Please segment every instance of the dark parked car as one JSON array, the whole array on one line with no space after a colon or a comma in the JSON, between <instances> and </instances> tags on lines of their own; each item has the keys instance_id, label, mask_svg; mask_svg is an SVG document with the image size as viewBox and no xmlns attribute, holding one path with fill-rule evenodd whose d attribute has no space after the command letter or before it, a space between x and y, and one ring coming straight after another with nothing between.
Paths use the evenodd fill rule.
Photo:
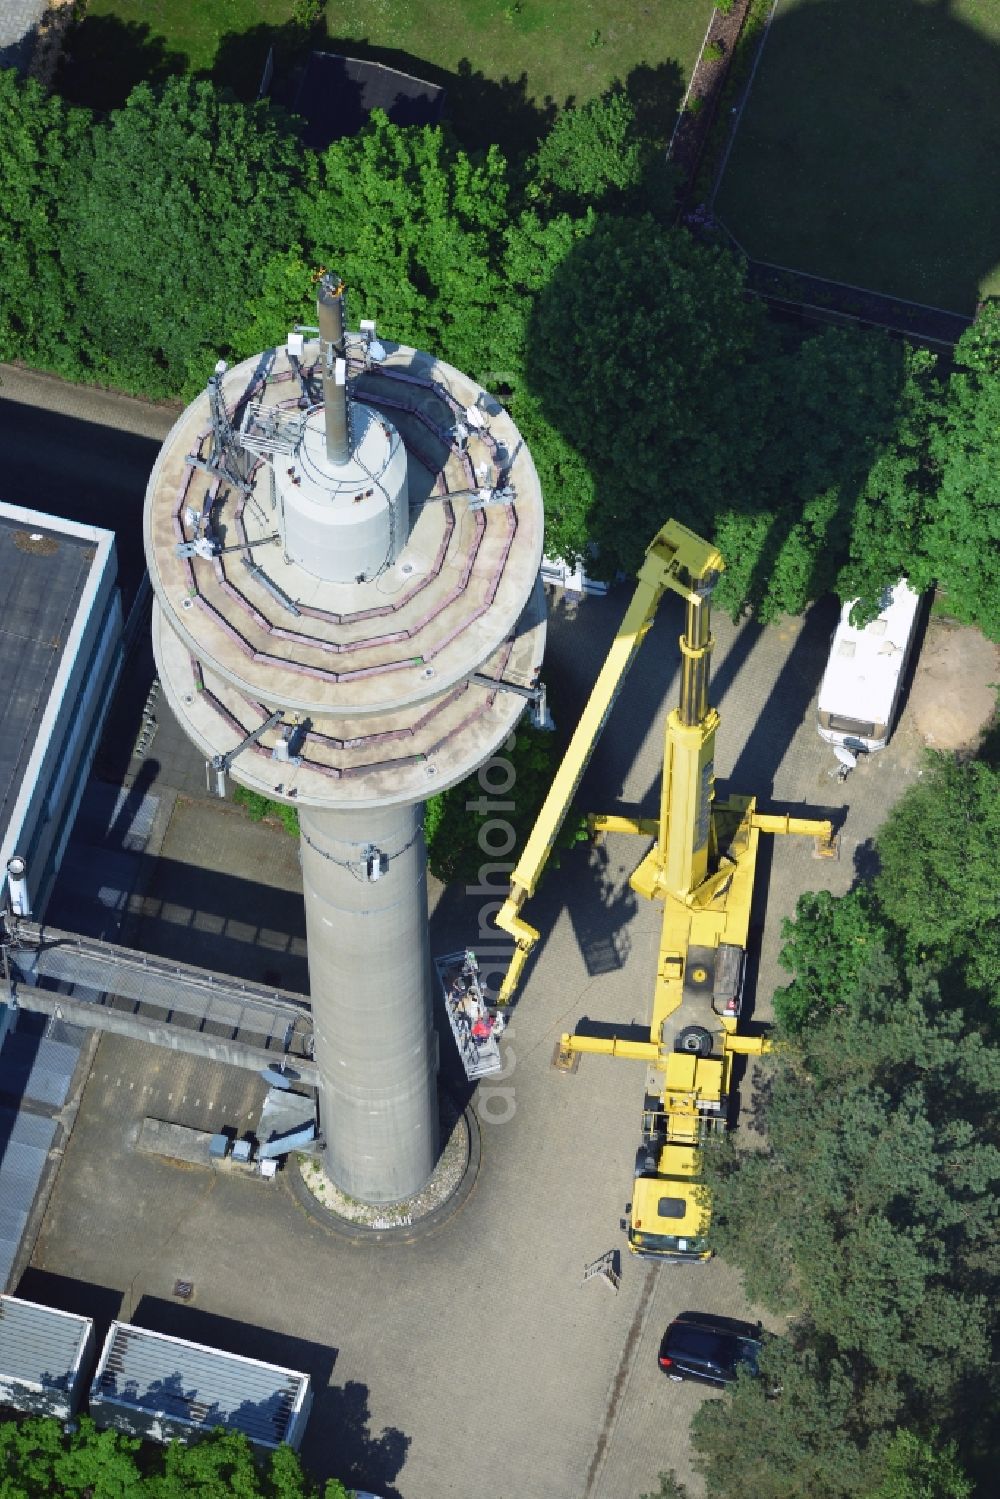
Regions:
<instances>
[{"instance_id":1,"label":"dark parked car","mask_svg":"<svg viewBox=\"0 0 1000 1499\"><path fill-rule=\"evenodd\" d=\"M721 1387L735 1380L741 1368L756 1376L763 1335L760 1324L749 1324L698 1313L685 1313L669 1325L662 1339L659 1354L659 1366L670 1379L693 1380Z\"/></svg>"}]
</instances>

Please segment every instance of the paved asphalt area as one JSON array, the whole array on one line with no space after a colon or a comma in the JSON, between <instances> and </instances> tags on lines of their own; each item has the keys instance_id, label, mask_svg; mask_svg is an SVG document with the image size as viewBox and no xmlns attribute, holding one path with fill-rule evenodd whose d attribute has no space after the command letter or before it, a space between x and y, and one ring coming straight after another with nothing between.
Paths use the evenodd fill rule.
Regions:
<instances>
[{"instance_id":1,"label":"paved asphalt area","mask_svg":"<svg viewBox=\"0 0 1000 1499\"><path fill-rule=\"evenodd\" d=\"M181 408L175 406L139 401L114 392L73 385L33 371L0 364L0 499L87 524L114 528L124 605L127 611L144 570L141 524L144 489L161 443Z\"/></svg>"},{"instance_id":2,"label":"paved asphalt area","mask_svg":"<svg viewBox=\"0 0 1000 1499\"><path fill-rule=\"evenodd\" d=\"M483 1166L472 1198L432 1238L371 1248L339 1239L305 1215L280 1176L272 1185L138 1154L134 1145L144 1115L212 1128L252 1126L264 1087L257 1077L109 1036L102 1041L22 1292L107 1319L116 1316L311 1372L317 1397L302 1453L315 1472L403 1499L637 1499L666 1467L692 1482L686 1429L703 1391L665 1381L656 1366L657 1343L667 1321L685 1309L749 1316L735 1270L718 1260L699 1268L648 1267L625 1253L621 1289L580 1281L585 1264L623 1241L618 1225L628 1196L642 1100L642 1067L591 1057L570 1077L549 1068L555 1038L583 1018L619 1026L642 1023L649 1010L659 910L636 900L625 883L642 845L618 836L599 849L579 848L548 878L527 913L544 934L507 1032L505 1073L482 1084L475 1100L483 1132ZM905 717L889 748L840 785L828 777L833 755L814 732L814 698L836 616L825 607L766 630L717 617L714 691L722 716L716 763L720 786L757 791L762 807L843 817L841 861L815 862L807 839L763 840L755 924L763 936L751 980L755 1020L769 1018L782 919L805 888L847 889L886 810L917 772L919 744ZM133 900L130 940L214 966L304 988L303 927L296 844L274 829L249 824L233 806L196 797L202 767L173 727L165 723L141 775L172 811L161 847ZM655 811L664 714L675 698L680 608L670 602L649 636L586 777L580 805L602 811L633 804ZM624 589L605 600L553 601L548 674L556 716L568 725L582 702L626 603ZM490 891L434 890L433 949L477 942L480 919L488 924ZM178 1279L195 1285L188 1305L172 1297Z\"/></svg>"}]
</instances>

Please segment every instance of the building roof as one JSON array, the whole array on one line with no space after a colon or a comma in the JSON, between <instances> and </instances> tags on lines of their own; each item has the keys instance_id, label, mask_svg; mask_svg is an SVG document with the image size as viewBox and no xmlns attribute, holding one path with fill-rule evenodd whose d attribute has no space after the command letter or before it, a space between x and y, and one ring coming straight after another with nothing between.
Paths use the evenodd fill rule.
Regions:
<instances>
[{"instance_id":1,"label":"building roof","mask_svg":"<svg viewBox=\"0 0 1000 1499\"><path fill-rule=\"evenodd\" d=\"M90 604L91 579L103 572L113 554L113 533L61 520L0 502L0 596L4 604L0 620L0 702L3 706L3 727L0 736L0 843L4 840L33 756L44 746L46 716L67 648L72 647Z\"/></svg>"},{"instance_id":2,"label":"building roof","mask_svg":"<svg viewBox=\"0 0 1000 1499\"><path fill-rule=\"evenodd\" d=\"M57 1126L53 1118L26 1112L18 1113L15 1108L0 1107L0 1139L3 1143L0 1153L0 1286L5 1286L9 1279Z\"/></svg>"},{"instance_id":3,"label":"building roof","mask_svg":"<svg viewBox=\"0 0 1000 1499\"><path fill-rule=\"evenodd\" d=\"M818 708L876 724L887 724L906 661L920 604L920 597L902 579L886 592L880 614L864 627L851 626L850 617L856 598L844 604L819 692Z\"/></svg>"},{"instance_id":4,"label":"building roof","mask_svg":"<svg viewBox=\"0 0 1000 1499\"><path fill-rule=\"evenodd\" d=\"M49 1390L69 1390L85 1350L92 1323L90 1318L61 1311L6 1295L0 1295L0 1377Z\"/></svg>"},{"instance_id":5,"label":"building roof","mask_svg":"<svg viewBox=\"0 0 1000 1499\"><path fill-rule=\"evenodd\" d=\"M304 141L311 149L324 150L335 140L356 134L363 126L374 109L383 110L395 125L434 125L440 120L445 102L445 89L378 62L356 59L336 54L315 51L310 54L294 102L293 111L305 120Z\"/></svg>"},{"instance_id":6,"label":"building roof","mask_svg":"<svg viewBox=\"0 0 1000 1499\"><path fill-rule=\"evenodd\" d=\"M275 1445L287 1439L292 1420L308 1386L308 1375L130 1325L112 1322L90 1398L156 1414L206 1430L221 1426L243 1432L252 1442Z\"/></svg>"}]
</instances>

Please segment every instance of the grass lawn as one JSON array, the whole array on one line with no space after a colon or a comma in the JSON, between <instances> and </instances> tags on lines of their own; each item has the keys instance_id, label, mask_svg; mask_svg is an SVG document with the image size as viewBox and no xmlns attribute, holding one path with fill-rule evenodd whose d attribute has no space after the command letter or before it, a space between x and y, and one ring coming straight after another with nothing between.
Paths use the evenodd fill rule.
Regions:
<instances>
[{"instance_id":1,"label":"grass lawn","mask_svg":"<svg viewBox=\"0 0 1000 1499\"><path fill-rule=\"evenodd\" d=\"M1000 291L1000 197L995 188L1000 154L1000 0L780 0L717 199L717 213L753 257L962 313L971 313L980 294Z\"/></svg>"},{"instance_id":2,"label":"grass lawn","mask_svg":"<svg viewBox=\"0 0 1000 1499\"><path fill-rule=\"evenodd\" d=\"M514 145L529 142L538 131L548 100L558 105L596 95L612 81L642 68L643 93L671 123L713 9L712 0L327 0L325 46L380 60L446 85L451 116L462 137L478 142L498 135ZM64 92L102 109L117 103L140 76L158 77L183 69L210 73L246 96L254 95L267 48L275 38L287 41L294 0L109 0L89 0L86 17L70 44L71 63Z\"/></svg>"}]
</instances>

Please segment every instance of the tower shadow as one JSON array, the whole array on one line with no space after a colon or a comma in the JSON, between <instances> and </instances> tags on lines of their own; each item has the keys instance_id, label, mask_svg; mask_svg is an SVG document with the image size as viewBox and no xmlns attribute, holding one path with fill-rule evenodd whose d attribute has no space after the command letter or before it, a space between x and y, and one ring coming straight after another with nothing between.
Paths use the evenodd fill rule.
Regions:
<instances>
[{"instance_id":1,"label":"tower shadow","mask_svg":"<svg viewBox=\"0 0 1000 1499\"><path fill-rule=\"evenodd\" d=\"M993 172L1000 145L1000 47L947 0L872 5L866 0L816 0L781 7L773 21L747 103L738 123L717 199L717 212L753 258L895 296L972 315L984 283L1000 266L1000 201L980 189Z\"/></svg>"}]
</instances>

